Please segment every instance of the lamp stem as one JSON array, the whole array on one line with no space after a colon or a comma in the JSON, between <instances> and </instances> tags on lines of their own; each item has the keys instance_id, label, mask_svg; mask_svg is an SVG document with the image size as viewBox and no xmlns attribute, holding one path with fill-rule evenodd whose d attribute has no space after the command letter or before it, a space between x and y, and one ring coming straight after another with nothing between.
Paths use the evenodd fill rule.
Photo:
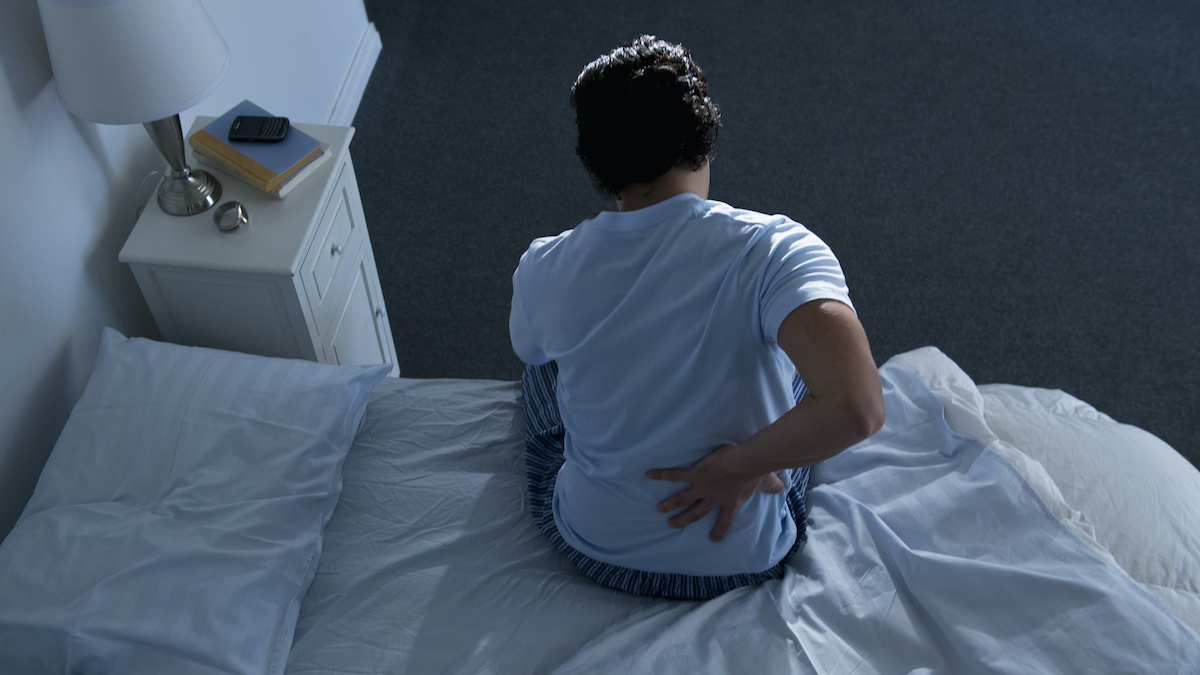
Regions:
<instances>
[{"instance_id":1,"label":"lamp stem","mask_svg":"<svg viewBox=\"0 0 1200 675\"><path fill-rule=\"evenodd\" d=\"M173 172L183 178L188 170L184 149L184 143L179 116L177 114L170 117L144 123L144 126L151 137L155 145L166 159Z\"/></svg>"},{"instance_id":2,"label":"lamp stem","mask_svg":"<svg viewBox=\"0 0 1200 675\"><path fill-rule=\"evenodd\" d=\"M171 171L160 184L157 194L158 204L164 211L172 215L186 216L202 212L215 205L222 192L221 184L208 172L187 166L180 117L175 115L143 124L155 145L170 165Z\"/></svg>"}]
</instances>

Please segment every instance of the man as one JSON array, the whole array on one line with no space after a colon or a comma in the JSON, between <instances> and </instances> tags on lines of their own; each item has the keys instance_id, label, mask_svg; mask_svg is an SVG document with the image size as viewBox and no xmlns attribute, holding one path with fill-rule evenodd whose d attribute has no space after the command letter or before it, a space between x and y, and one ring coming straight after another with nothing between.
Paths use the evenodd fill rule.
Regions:
<instances>
[{"instance_id":1,"label":"man","mask_svg":"<svg viewBox=\"0 0 1200 675\"><path fill-rule=\"evenodd\" d=\"M681 46L644 36L588 64L570 94L579 133L577 151L598 189L616 198L618 212L604 212L557 236L534 240L515 271L510 331L515 353L526 363L527 456L531 509L540 528L584 573L601 584L635 593L685 599L707 599L734 588L777 578L804 541L808 468L875 433L885 416L879 377L836 257L818 237L785 216L769 216L707 200L711 158L721 118L707 91L707 77Z\"/></svg>"}]
</instances>

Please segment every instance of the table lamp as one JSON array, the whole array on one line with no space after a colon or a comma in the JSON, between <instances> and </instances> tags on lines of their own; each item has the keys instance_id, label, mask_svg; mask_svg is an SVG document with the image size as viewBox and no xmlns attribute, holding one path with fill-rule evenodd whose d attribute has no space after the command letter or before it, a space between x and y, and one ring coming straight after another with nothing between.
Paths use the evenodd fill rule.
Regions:
<instances>
[{"instance_id":1,"label":"table lamp","mask_svg":"<svg viewBox=\"0 0 1200 675\"><path fill-rule=\"evenodd\" d=\"M229 49L200 0L37 0L58 94L65 108L77 117L102 124L143 124L171 168L156 192L158 204L166 213L182 216L203 212L216 203L221 194L221 185L210 173L187 166L179 114L210 95L226 73L230 58Z\"/></svg>"}]
</instances>

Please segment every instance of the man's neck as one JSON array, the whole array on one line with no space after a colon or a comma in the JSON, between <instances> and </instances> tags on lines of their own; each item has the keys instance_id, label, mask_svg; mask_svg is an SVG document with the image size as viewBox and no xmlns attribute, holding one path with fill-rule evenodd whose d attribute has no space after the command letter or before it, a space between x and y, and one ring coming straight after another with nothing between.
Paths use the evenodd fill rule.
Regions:
<instances>
[{"instance_id":1,"label":"man's neck","mask_svg":"<svg viewBox=\"0 0 1200 675\"><path fill-rule=\"evenodd\" d=\"M633 211L651 206L683 193L693 193L704 199L708 197L710 177L710 164L706 161L697 171L685 166L674 167L651 181L631 184L619 193L616 199L619 211L624 212Z\"/></svg>"}]
</instances>

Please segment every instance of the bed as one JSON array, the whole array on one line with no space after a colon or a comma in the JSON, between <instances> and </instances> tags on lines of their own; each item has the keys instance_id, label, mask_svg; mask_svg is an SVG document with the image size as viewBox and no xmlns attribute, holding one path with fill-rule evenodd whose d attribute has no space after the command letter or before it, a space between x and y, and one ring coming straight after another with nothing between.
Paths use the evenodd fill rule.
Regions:
<instances>
[{"instance_id":1,"label":"bed","mask_svg":"<svg viewBox=\"0 0 1200 675\"><path fill-rule=\"evenodd\" d=\"M0 673L749 673L1200 672L1200 472L1150 433L1121 424L1065 392L999 384L978 386L949 357L930 347L899 355L881 367L889 420L876 436L815 468L809 496L809 540L783 579L695 603L638 597L597 586L577 572L532 525L526 502L520 388L514 381L386 379L386 368L328 366L162 344L106 330L95 370L20 520L0 548Z\"/></svg>"}]
</instances>

